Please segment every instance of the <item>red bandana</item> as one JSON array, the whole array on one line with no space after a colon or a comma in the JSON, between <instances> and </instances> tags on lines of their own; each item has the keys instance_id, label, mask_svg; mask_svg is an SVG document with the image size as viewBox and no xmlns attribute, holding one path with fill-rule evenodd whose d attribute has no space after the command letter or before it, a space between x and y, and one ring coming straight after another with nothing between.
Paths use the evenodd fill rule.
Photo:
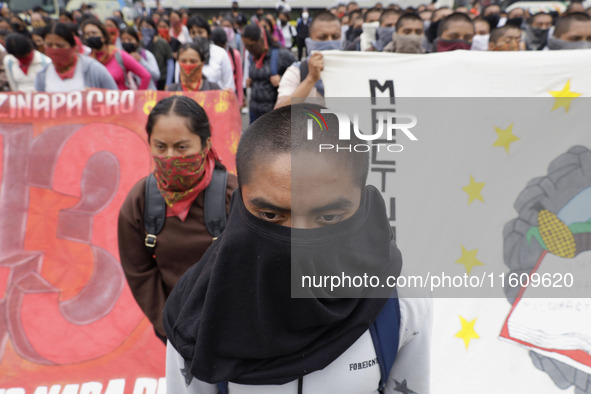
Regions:
<instances>
[{"instance_id":1,"label":"red bandana","mask_svg":"<svg viewBox=\"0 0 591 394\"><path fill-rule=\"evenodd\" d=\"M19 63L19 66L25 75L26 75L30 66L33 61L34 55L34 51L31 51L30 53L20 58L17 58Z\"/></svg>"},{"instance_id":2,"label":"red bandana","mask_svg":"<svg viewBox=\"0 0 591 394\"><path fill-rule=\"evenodd\" d=\"M94 57L97 61L98 60L101 64L106 65L110 62L113 57L118 49L115 46L111 45L107 45L107 50L105 51L93 51Z\"/></svg>"},{"instance_id":3,"label":"red bandana","mask_svg":"<svg viewBox=\"0 0 591 394\"><path fill-rule=\"evenodd\" d=\"M201 64L195 64L179 63L182 70L181 77L181 84L183 91L198 91L201 85L202 80L202 76L196 72L197 68Z\"/></svg>"},{"instance_id":4,"label":"red bandana","mask_svg":"<svg viewBox=\"0 0 591 394\"><path fill-rule=\"evenodd\" d=\"M76 53L78 47L71 47L69 48L46 48L46 52L47 56L51 58L52 61L57 74L63 80L69 79L73 78L75 71L77 63L78 57Z\"/></svg>"},{"instance_id":5,"label":"red bandana","mask_svg":"<svg viewBox=\"0 0 591 394\"><path fill-rule=\"evenodd\" d=\"M166 217L176 216L184 222L191 206L198 195L205 190L211 181L217 155L209 143L208 146L199 153L187 156L175 157L154 157L156 166L154 174L157 181L158 187L167 205Z\"/></svg>"}]
</instances>

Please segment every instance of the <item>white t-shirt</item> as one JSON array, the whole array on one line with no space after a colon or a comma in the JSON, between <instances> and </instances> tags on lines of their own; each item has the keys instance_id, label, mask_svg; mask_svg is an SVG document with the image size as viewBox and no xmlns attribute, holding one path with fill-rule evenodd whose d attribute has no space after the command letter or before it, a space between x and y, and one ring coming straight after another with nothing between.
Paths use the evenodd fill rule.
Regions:
<instances>
[{"instance_id":1,"label":"white t-shirt","mask_svg":"<svg viewBox=\"0 0 591 394\"><path fill-rule=\"evenodd\" d=\"M392 333L399 336L399 350L384 391L388 393L400 393L403 387L421 394L430 394L430 349L432 318L432 300L428 298L400 298L401 319L399 333ZM322 370L313 372L303 377L303 394L377 394L380 377L380 370L371 334L367 330L347 351ZM184 360L172 345L167 343L166 372L167 392L178 394L217 394L217 385L206 383L193 378L188 387L180 370L184 368ZM293 394L298 392L298 381L294 381L281 385L245 385L228 383L229 394Z\"/></svg>"},{"instance_id":2,"label":"white t-shirt","mask_svg":"<svg viewBox=\"0 0 591 394\"><path fill-rule=\"evenodd\" d=\"M286 97L291 97L295 91L301 83L301 73L299 64L296 64L289 66L281 78L280 83L278 89L278 101ZM309 98L322 98L323 96L317 91L316 87L312 87L312 88L307 96Z\"/></svg>"},{"instance_id":3,"label":"white t-shirt","mask_svg":"<svg viewBox=\"0 0 591 394\"><path fill-rule=\"evenodd\" d=\"M52 64L47 68L45 84L45 92L64 92L81 91L85 89L84 76L83 72L82 61L78 59L73 78L62 80L57 73L53 64Z\"/></svg>"}]
</instances>

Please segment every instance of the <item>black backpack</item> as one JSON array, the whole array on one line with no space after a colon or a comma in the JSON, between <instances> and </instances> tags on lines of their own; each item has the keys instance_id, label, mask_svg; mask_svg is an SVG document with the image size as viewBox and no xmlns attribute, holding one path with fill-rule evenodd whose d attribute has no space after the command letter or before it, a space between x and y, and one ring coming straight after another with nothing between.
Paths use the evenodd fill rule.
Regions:
<instances>
[{"instance_id":1,"label":"black backpack","mask_svg":"<svg viewBox=\"0 0 591 394\"><path fill-rule=\"evenodd\" d=\"M205 223L208 231L212 236L215 241L225 228L227 215L226 212L226 197L227 173L225 170L215 168L213 174L212 179L205 191L204 202L204 213ZM154 256L155 249L157 240L157 236L161 231L164 225L166 217L166 204L164 199L157 186L157 181L152 173L146 178L145 191L144 226L146 232L145 245L150 255Z\"/></svg>"}]
</instances>

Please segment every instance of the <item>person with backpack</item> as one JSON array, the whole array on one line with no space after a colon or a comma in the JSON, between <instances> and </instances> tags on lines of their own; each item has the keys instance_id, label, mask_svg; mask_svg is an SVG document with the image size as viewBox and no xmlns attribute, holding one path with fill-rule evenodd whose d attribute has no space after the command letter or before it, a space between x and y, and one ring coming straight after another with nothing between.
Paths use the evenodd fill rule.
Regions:
<instances>
[{"instance_id":1,"label":"person with backpack","mask_svg":"<svg viewBox=\"0 0 591 394\"><path fill-rule=\"evenodd\" d=\"M249 104L250 118L250 124L259 117L273 109L277 96L277 90L281 77L288 67L297 60L289 50L280 47L273 39L269 31L261 27L257 24L251 23L244 28L242 39L245 47L250 54L248 74L248 78L246 81L246 86L251 88Z\"/></svg>"},{"instance_id":2,"label":"person with backpack","mask_svg":"<svg viewBox=\"0 0 591 394\"><path fill-rule=\"evenodd\" d=\"M132 88L133 76L139 77L140 82L137 88L140 90L144 90L148 89L151 79L150 73L128 53L119 49L110 43L110 37L106 29L102 23L95 19L88 19L81 24L80 29L82 32L85 44L92 49L90 56L104 65L112 76L120 90L127 90Z\"/></svg>"},{"instance_id":3,"label":"person with backpack","mask_svg":"<svg viewBox=\"0 0 591 394\"><path fill-rule=\"evenodd\" d=\"M278 90L278 96L275 108L291 104L292 97L297 98L324 98L324 86L320 76L324 68L324 56L318 51L331 50L337 50L341 49L341 24L339 18L328 11L323 11L314 18L310 26L310 37L306 39L306 45L308 49L308 58L289 67L281 79Z\"/></svg>"},{"instance_id":4,"label":"person with backpack","mask_svg":"<svg viewBox=\"0 0 591 394\"><path fill-rule=\"evenodd\" d=\"M166 376L167 392L178 394L285 394L371 394L395 392L429 394L430 347L432 304L429 297L405 298L392 286L402 270L402 259L391 230L384 200L378 189L366 184L369 168L369 152L364 150L318 150L318 146L339 145L339 120L333 115L320 115L322 122L315 123L309 115L318 116L323 108L317 105L299 104L280 108L260 117L242 135L236 157L239 190L234 191L226 230L200 260L178 282L165 305L163 321L167 336ZM332 280L322 283L324 277L362 277L365 273L376 285L335 284ZM357 146L364 143L353 133L347 143Z\"/></svg>"},{"instance_id":5,"label":"person with backpack","mask_svg":"<svg viewBox=\"0 0 591 394\"><path fill-rule=\"evenodd\" d=\"M146 126L148 140L155 164L154 172L141 180L131 189L121 208L118 221L118 242L121 263L131 290L138 304L153 325L156 335L165 342L165 333L162 323L162 313L166 299L178 280L188 268L195 264L224 229L231 195L237 184L236 177L228 173L218 159L211 142L211 130L205 110L193 100L184 96L172 96L158 102L149 115Z\"/></svg>"}]
</instances>

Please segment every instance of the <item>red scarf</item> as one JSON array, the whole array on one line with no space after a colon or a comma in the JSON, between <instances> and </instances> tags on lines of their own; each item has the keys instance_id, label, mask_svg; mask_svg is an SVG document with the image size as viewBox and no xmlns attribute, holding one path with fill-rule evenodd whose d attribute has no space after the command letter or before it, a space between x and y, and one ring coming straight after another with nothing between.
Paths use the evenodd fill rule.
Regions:
<instances>
[{"instance_id":1,"label":"red scarf","mask_svg":"<svg viewBox=\"0 0 591 394\"><path fill-rule=\"evenodd\" d=\"M19 66L25 75L27 74L29 68L33 61L34 55L34 50L28 54L20 58L17 58L19 63Z\"/></svg>"},{"instance_id":2,"label":"red scarf","mask_svg":"<svg viewBox=\"0 0 591 394\"><path fill-rule=\"evenodd\" d=\"M261 56L255 61L255 65L257 69L261 69L263 66L265 57L268 51L269 45L268 47L268 42L267 38L266 31L260 24L257 20L257 25L261 31L261 34L263 38L264 42L264 50Z\"/></svg>"},{"instance_id":3,"label":"red scarf","mask_svg":"<svg viewBox=\"0 0 591 394\"><path fill-rule=\"evenodd\" d=\"M208 146L199 153L187 156L175 157L154 157L156 166L154 174L157 181L158 187L167 205L166 217L177 216L181 221L185 220L190 208L194 201L201 192L207 188L211 181L217 156L209 142Z\"/></svg>"},{"instance_id":4,"label":"red scarf","mask_svg":"<svg viewBox=\"0 0 591 394\"><path fill-rule=\"evenodd\" d=\"M76 46L78 53L83 54L84 54L84 46L80 38L76 35L74 37L76 44Z\"/></svg>"},{"instance_id":5,"label":"red scarf","mask_svg":"<svg viewBox=\"0 0 591 394\"><path fill-rule=\"evenodd\" d=\"M107 44L107 50L105 51L93 51L93 57L97 60L104 65L107 65L111 60L115 54L115 53L118 49L114 46L110 45Z\"/></svg>"},{"instance_id":6,"label":"red scarf","mask_svg":"<svg viewBox=\"0 0 591 394\"><path fill-rule=\"evenodd\" d=\"M159 34L165 41L170 42L170 30L165 28L158 28L158 32Z\"/></svg>"},{"instance_id":7,"label":"red scarf","mask_svg":"<svg viewBox=\"0 0 591 394\"><path fill-rule=\"evenodd\" d=\"M184 91L198 91L200 88L203 76L199 75L195 82L191 80L197 73L195 72L197 68L201 64L193 64L179 63L182 70L181 77L181 86Z\"/></svg>"},{"instance_id":8,"label":"red scarf","mask_svg":"<svg viewBox=\"0 0 591 394\"><path fill-rule=\"evenodd\" d=\"M77 51L77 47L71 47L69 48L46 48L46 52L47 56L51 58L53 64L57 74L63 80L69 79L73 78L75 71L77 63L78 58Z\"/></svg>"}]
</instances>

